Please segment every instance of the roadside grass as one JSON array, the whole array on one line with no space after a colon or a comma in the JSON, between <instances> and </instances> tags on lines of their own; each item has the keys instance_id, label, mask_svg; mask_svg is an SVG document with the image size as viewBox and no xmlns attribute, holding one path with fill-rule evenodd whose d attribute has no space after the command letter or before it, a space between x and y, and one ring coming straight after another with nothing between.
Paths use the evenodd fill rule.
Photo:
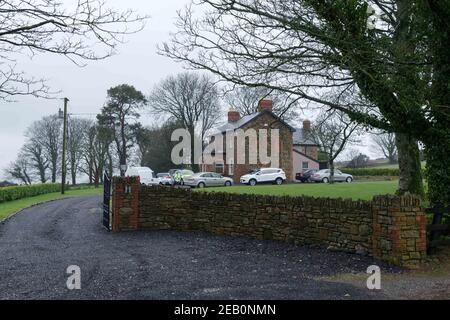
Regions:
<instances>
[{"instance_id":1,"label":"roadside grass","mask_svg":"<svg viewBox=\"0 0 450 320\"><path fill-rule=\"evenodd\" d=\"M103 188L88 188L84 189L72 190L67 191L65 195L61 195L61 193L51 193L22 199L3 203L0 204L0 222L17 212L28 207L44 202L48 201L61 199L65 198L82 196L95 195L99 195L103 194Z\"/></svg>"},{"instance_id":2,"label":"roadside grass","mask_svg":"<svg viewBox=\"0 0 450 320\"><path fill-rule=\"evenodd\" d=\"M346 183L326 184L318 184L314 183L304 184L286 184L281 186L271 185L258 185L254 187L248 186L238 186L226 188L226 187L215 188L195 189L199 192L223 192L247 194L254 194L280 196L306 196L317 197L340 198L350 198L356 200L371 200L374 196L378 195L395 194L398 185L398 181L376 181L374 182L355 182L350 184Z\"/></svg>"}]
</instances>

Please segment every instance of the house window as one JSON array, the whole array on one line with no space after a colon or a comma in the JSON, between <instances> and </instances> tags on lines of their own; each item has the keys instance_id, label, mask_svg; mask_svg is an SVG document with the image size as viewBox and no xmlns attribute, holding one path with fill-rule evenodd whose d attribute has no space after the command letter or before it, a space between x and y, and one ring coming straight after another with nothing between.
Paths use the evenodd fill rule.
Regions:
<instances>
[{"instance_id":1,"label":"house window","mask_svg":"<svg viewBox=\"0 0 450 320\"><path fill-rule=\"evenodd\" d=\"M302 169L305 169L303 170L308 169L309 169L309 162L305 161L302 163Z\"/></svg>"},{"instance_id":2,"label":"house window","mask_svg":"<svg viewBox=\"0 0 450 320\"><path fill-rule=\"evenodd\" d=\"M216 173L220 173L223 174L224 172L224 164L222 163L215 163L215 169Z\"/></svg>"}]
</instances>

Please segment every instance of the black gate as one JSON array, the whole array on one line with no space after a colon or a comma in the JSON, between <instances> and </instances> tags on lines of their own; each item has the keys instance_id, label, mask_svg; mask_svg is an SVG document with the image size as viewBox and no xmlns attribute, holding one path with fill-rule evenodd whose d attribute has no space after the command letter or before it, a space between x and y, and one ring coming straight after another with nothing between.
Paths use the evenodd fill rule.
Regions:
<instances>
[{"instance_id":1,"label":"black gate","mask_svg":"<svg viewBox=\"0 0 450 320\"><path fill-rule=\"evenodd\" d=\"M110 210L111 190L111 179L106 171L105 171L103 179L104 183L104 189L103 210L103 225L109 232L111 229L111 222L110 224L111 218Z\"/></svg>"},{"instance_id":2,"label":"black gate","mask_svg":"<svg viewBox=\"0 0 450 320\"><path fill-rule=\"evenodd\" d=\"M445 208L441 206L437 206L439 207L426 209L427 214L433 214L433 219L432 224L428 227L429 229L428 254L433 254L434 250L444 240L440 238L450 235L450 207Z\"/></svg>"}]
</instances>

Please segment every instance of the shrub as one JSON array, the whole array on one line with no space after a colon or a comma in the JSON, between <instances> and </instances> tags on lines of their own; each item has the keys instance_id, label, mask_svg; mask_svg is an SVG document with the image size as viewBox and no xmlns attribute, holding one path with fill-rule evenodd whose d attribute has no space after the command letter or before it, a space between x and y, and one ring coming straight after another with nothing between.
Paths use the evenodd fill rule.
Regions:
<instances>
[{"instance_id":1,"label":"shrub","mask_svg":"<svg viewBox=\"0 0 450 320\"><path fill-rule=\"evenodd\" d=\"M345 168L341 170L346 173L350 174L354 176L399 176L400 172L398 168L349 168Z\"/></svg>"},{"instance_id":2,"label":"shrub","mask_svg":"<svg viewBox=\"0 0 450 320\"><path fill-rule=\"evenodd\" d=\"M37 184L33 185L23 186L19 186L0 188L0 203L31 197L39 195L57 192L61 189L61 184Z\"/></svg>"}]
</instances>

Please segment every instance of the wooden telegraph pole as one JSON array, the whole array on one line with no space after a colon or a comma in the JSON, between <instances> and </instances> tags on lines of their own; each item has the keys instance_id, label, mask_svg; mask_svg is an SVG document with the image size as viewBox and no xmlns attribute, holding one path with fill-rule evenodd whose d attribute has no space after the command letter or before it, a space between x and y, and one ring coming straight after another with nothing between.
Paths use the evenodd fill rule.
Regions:
<instances>
[{"instance_id":1,"label":"wooden telegraph pole","mask_svg":"<svg viewBox=\"0 0 450 320\"><path fill-rule=\"evenodd\" d=\"M68 98L64 98L64 105L63 126L63 140L62 161L62 177L61 190L61 194L65 194L66 174L66 158L67 138L67 124L68 116L67 109L69 100Z\"/></svg>"}]
</instances>

